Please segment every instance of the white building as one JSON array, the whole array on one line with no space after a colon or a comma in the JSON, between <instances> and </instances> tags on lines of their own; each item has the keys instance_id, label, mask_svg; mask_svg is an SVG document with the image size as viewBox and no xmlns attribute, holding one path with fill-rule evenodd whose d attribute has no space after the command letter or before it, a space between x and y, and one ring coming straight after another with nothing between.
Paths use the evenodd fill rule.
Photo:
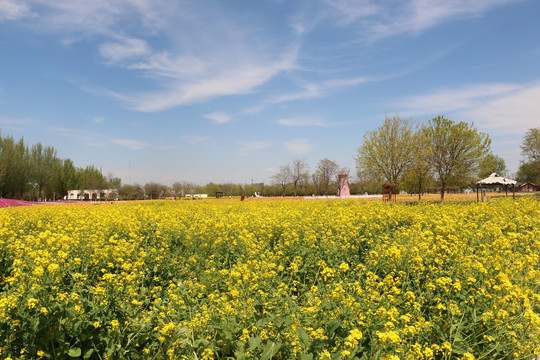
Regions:
<instances>
[{"instance_id":1,"label":"white building","mask_svg":"<svg viewBox=\"0 0 540 360\"><path fill-rule=\"evenodd\" d=\"M101 190L69 190L68 195L64 197L64 200L100 200L111 199L118 200L118 192L114 189L103 189Z\"/></svg>"}]
</instances>

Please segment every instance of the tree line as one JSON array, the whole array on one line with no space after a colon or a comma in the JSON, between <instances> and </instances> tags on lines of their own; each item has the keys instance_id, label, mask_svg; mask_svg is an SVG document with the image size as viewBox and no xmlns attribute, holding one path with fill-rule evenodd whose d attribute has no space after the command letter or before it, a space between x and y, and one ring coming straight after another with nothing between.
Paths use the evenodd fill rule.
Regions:
<instances>
[{"instance_id":1,"label":"tree line","mask_svg":"<svg viewBox=\"0 0 540 360\"><path fill-rule=\"evenodd\" d=\"M397 116L385 118L384 124L374 130L366 132L355 157L357 174L350 177L351 193L381 193L383 185L387 185L396 192L403 191L417 194L439 192L442 200L447 191L460 191L465 188L474 189L476 182L494 173L504 176L508 176L505 160L490 151L491 141L488 134L478 131L473 124L462 122L455 122L442 116L435 117L422 124ZM280 167L279 172L272 177L273 185L278 187L282 195L311 194L323 195L336 192L337 174L349 171L339 167L335 162L327 159L320 160L315 171L311 176L305 159L294 159L288 164ZM518 182L540 184L540 128L533 128L526 132L521 148L524 158L515 177Z\"/></svg>"},{"instance_id":2,"label":"tree line","mask_svg":"<svg viewBox=\"0 0 540 360\"><path fill-rule=\"evenodd\" d=\"M351 194L381 193L383 184L390 184L400 191L419 194L438 191L443 199L446 191L457 191L469 187L473 188L476 182L494 172L506 177L507 171L504 160L490 151L491 140L488 135L477 130L472 123L457 122L438 116L422 124L395 116L386 118L381 126L364 134L362 143L354 157L356 164L356 173L348 174ZM44 146L40 143L27 145L22 138L17 141L12 137L0 135L0 197L34 200L61 199L68 195L68 190L91 190L114 189L110 197L122 199L139 199L178 198L195 194L207 194L211 196L283 196L336 195L338 174L351 172L334 161L326 158L320 160L312 174L306 159L296 158L281 166L268 184L209 183L202 185L180 180L169 186L154 182L143 184L122 184L121 179L109 174L105 176L94 166L76 167L71 159L60 159L53 146ZM527 130L521 146L522 159L515 178L518 182L540 184L540 127Z\"/></svg>"},{"instance_id":3,"label":"tree line","mask_svg":"<svg viewBox=\"0 0 540 360\"><path fill-rule=\"evenodd\" d=\"M455 122L442 116L435 117L423 124L419 124L412 121L395 116L386 118L382 126L366 133L362 144L355 159L359 173L371 181L387 183L392 186L420 194L434 188L438 190L442 200L449 189L475 188L476 181L488 177L492 172L507 177L507 170L504 160L490 151L491 141L488 134L478 131L473 124L462 122ZM538 158L540 139L540 128L527 130L521 149L526 160L522 161L516 179L522 182L540 183L540 163Z\"/></svg>"},{"instance_id":4,"label":"tree line","mask_svg":"<svg viewBox=\"0 0 540 360\"><path fill-rule=\"evenodd\" d=\"M113 184L117 184L121 179L111 177L105 178L100 170L92 165L84 168L76 167L71 159L62 159L58 157L56 149L51 146L45 146L40 143L27 145L22 138L17 141L12 136L0 134L0 197L34 200L57 199L63 198L69 190L80 189L105 189Z\"/></svg>"}]
</instances>

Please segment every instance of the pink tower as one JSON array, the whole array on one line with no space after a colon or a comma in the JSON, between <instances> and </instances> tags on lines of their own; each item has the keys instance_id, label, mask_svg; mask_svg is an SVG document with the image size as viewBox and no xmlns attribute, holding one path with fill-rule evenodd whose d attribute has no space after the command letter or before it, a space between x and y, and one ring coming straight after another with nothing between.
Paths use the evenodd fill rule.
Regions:
<instances>
[{"instance_id":1,"label":"pink tower","mask_svg":"<svg viewBox=\"0 0 540 360\"><path fill-rule=\"evenodd\" d=\"M339 179L338 184L338 190L337 195L341 197L349 197L350 195L350 190L348 180L348 174L346 173L341 173L343 174L338 174Z\"/></svg>"}]
</instances>

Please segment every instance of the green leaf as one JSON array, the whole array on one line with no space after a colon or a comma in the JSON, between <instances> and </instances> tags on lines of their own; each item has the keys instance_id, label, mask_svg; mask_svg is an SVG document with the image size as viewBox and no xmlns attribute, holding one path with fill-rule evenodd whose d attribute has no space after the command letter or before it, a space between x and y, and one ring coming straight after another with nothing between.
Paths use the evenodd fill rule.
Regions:
<instances>
[{"instance_id":1,"label":"green leaf","mask_svg":"<svg viewBox=\"0 0 540 360\"><path fill-rule=\"evenodd\" d=\"M249 340L249 344L250 350L254 350L261 344L262 340L261 338L257 337L251 337Z\"/></svg>"},{"instance_id":2,"label":"green leaf","mask_svg":"<svg viewBox=\"0 0 540 360\"><path fill-rule=\"evenodd\" d=\"M92 349L88 350L84 355L83 358L85 359L89 359L93 353L94 351L94 349Z\"/></svg>"},{"instance_id":3,"label":"green leaf","mask_svg":"<svg viewBox=\"0 0 540 360\"><path fill-rule=\"evenodd\" d=\"M304 348L308 347L310 342L308 333L303 328L299 327L297 327L300 343Z\"/></svg>"},{"instance_id":4,"label":"green leaf","mask_svg":"<svg viewBox=\"0 0 540 360\"><path fill-rule=\"evenodd\" d=\"M313 360L313 354L301 354L300 356L300 360Z\"/></svg>"},{"instance_id":5,"label":"green leaf","mask_svg":"<svg viewBox=\"0 0 540 360\"><path fill-rule=\"evenodd\" d=\"M261 358L261 360L268 360L272 358L277 352L281 346L281 342L274 342L268 341L263 351Z\"/></svg>"},{"instance_id":6,"label":"green leaf","mask_svg":"<svg viewBox=\"0 0 540 360\"><path fill-rule=\"evenodd\" d=\"M68 355L71 357L80 357L82 353L81 348L77 347L70 348Z\"/></svg>"},{"instance_id":7,"label":"green leaf","mask_svg":"<svg viewBox=\"0 0 540 360\"><path fill-rule=\"evenodd\" d=\"M77 313L74 307L70 307L66 309L66 313L67 313L69 317L73 318L77 316Z\"/></svg>"}]
</instances>

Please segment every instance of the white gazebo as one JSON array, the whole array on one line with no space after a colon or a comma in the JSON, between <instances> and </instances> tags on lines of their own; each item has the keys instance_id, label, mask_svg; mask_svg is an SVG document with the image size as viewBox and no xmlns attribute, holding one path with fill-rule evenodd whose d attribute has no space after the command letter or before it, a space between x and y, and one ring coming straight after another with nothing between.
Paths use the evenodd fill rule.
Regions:
<instances>
[{"instance_id":1,"label":"white gazebo","mask_svg":"<svg viewBox=\"0 0 540 360\"><path fill-rule=\"evenodd\" d=\"M506 191L506 195L508 195L508 185L515 185L517 182L514 180L503 177L502 177L496 173L492 173L490 176L484 179L477 182L477 200L479 200L478 197L478 192L480 187L498 185L505 186Z\"/></svg>"}]
</instances>

